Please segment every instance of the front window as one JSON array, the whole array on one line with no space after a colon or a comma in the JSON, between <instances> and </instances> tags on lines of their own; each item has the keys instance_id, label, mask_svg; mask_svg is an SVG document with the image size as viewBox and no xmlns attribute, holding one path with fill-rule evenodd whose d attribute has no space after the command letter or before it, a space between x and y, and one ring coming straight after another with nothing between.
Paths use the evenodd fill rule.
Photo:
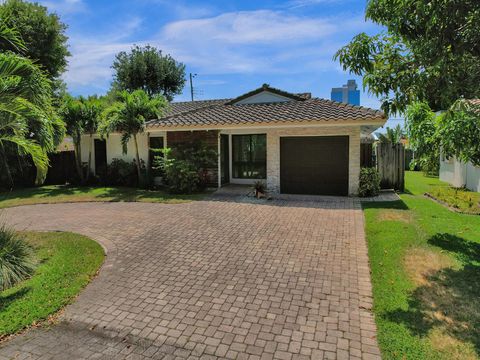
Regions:
<instances>
[{"instance_id":1,"label":"front window","mask_svg":"<svg viewBox=\"0 0 480 360\"><path fill-rule=\"evenodd\" d=\"M254 134L252 135L232 135L232 160L233 178L248 179L266 179L266 134Z\"/></svg>"}]
</instances>

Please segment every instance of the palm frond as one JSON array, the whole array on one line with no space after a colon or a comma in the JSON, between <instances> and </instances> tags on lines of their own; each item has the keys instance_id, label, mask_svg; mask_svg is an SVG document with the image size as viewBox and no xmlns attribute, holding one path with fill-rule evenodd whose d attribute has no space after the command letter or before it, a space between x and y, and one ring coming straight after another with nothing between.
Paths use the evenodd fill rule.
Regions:
<instances>
[{"instance_id":1,"label":"palm frond","mask_svg":"<svg viewBox=\"0 0 480 360\"><path fill-rule=\"evenodd\" d=\"M33 254L33 250L18 233L2 224L0 227L0 291L7 289L26 279L32 275L36 266Z\"/></svg>"}]
</instances>

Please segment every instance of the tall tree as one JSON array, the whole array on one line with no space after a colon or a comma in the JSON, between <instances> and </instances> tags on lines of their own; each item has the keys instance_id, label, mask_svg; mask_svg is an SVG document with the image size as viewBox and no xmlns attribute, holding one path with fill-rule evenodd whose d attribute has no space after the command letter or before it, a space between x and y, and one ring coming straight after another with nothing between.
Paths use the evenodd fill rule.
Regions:
<instances>
[{"instance_id":1,"label":"tall tree","mask_svg":"<svg viewBox=\"0 0 480 360\"><path fill-rule=\"evenodd\" d=\"M388 29L372 37L362 33L356 36L349 44L338 51L336 55L344 69L363 77L364 85L370 92L382 98L382 109L388 113L404 112L409 104L418 101L424 101L435 111L448 109L458 98L480 98L480 2L476 0L438 0L434 1L414 0L368 0L366 18Z\"/></svg>"},{"instance_id":2,"label":"tall tree","mask_svg":"<svg viewBox=\"0 0 480 360\"><path fill-rule=\"evenodd\" d=\"M2 158L1 166L7 175L10 187L14 185L10 170L11 166L7 160L9 156L25 155L31 157L37 169L36 183L41 183L45 178L48 166L47 152L53 151L63 137L64 133L63 124L56 116L51 104L51 91L50 82L45 74L29 59L22 57L10 52L0 53L0 151ZM17 35L16 31L4 26L0 26L0 43L8 43L20 49L24 47Z\"/></svg>"},{"instance_id":3,"label":"tall tree","mask_svg":"<svg viewBox=\"0 0 480 360\"><path fill-rule=\"evenodd\" d=\"M58 16L53 13L49 13L47 8L37 3L33 3L21 0L7 0L4 2L0 3L0 22L8 28L15 28L18 32L25 45L25 49L20 52L20 54L33 60L45 70L51 80L58 84L60 81L60 75L65 71L67 64L67 57L71 55L68 50L67 43L68 38L65 34L67 26L61 22ZM0 50L10 50L18 53L18 48L8 43L0 43Z\"/></svg>"},{"instance_id":4,"label":"tall tree","mask_svg":"<svg viewBox=\"0 0 480 360\"><path fill-rule=\"evenodd\" d=\"M84 133L84 111L82 102L79 100L67 95L63 100L63 104L59 111L60 115L66 126L66 134L72 138L74 149L76 170L82 184L84 183L84 174L81 156L82 152L81 147L81 138Z\"/></svg>"},{"instance_id":5,"label":"tall tree","mask_svg":"<svg viewBox=\"0 0 480 360\"><path fill-rule=\"evenodd\" d=\"M411 147L415 150L416 163L421 169L427 173L435 174L438 173L440 156L441 140L438 136L437 125L437 119L435 114L426 102L417 102L407 107L406 115L407 133L408 134Z\"/></svg>"},{"instance_id":6,"label":"tall tree","mask_svg":"<svg viewBox=\"0 0 480 360\"><path fill-rule=\"evenodd\" d=\"M438 137L441 143L443 156L454 157L464 162L470 162L476 166L480 166L480 100L467 100L461 99L453 104L451 108L439 117L437 127Z\"/></svg>"},{"instance_id":7,"label":"tall tree","mask_svg":"<svg viewBox=\"0 0 480 360\"><path fill-rule=\"evenodd\" d=\"M93 144L93 135L97 133L101 115L104 105L101 99L96 97L97 96L93 96L83 101L83 108L84 112L83 127L85 134L88 134L90 139L89 144L88 169L86 179L88 181L90 174L91 164L92 160Z\"/></svg>"},{"instance_id":8,"label":"tall tree","mask_svg":"<svg viewBox=\"0 0 480 360\"><path fill-rule=\"evenodd\" d=\"M175 95L180 94L185 84L185 65L178 62L169 55L163 55L162 51L150 46L143 47L135 46L129 53L125 52L118 53L112 67L115 72L113 86L113 90L126 90L131 92L140 89L145 91L149 96L158 95L163 95L167 100L171 101Z\"/></svg>"},{"instance_id":9,"label":"tall tree","mask_svg":"<svg viewBox=\"0 0 480 360\"><path fill-rule=\"evenodd\" d=\"M159 95L155 95L151 98L144 90L137 90L131 93L123 90L119 95L120 101L113 104L104 111L104 121L101 125L101 133L106 134L113 132L118 132L122 134L121 141L123 151L126 155L128 142L133 138L135 149L135 155L138 179L140 184L143 180L140 161L137 136L144 131L146 121L159 118L163 110L168 105L163 97Z\"/></svg>"}]
</instances>

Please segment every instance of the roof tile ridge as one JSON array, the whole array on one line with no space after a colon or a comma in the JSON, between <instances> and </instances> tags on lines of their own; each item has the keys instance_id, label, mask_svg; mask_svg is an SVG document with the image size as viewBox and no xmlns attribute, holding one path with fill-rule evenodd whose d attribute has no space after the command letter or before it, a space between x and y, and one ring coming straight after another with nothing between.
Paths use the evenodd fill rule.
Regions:
<instances>
[{"instance_id":1,"label":"roof tile ridge","mask_svg":"<svg viewBox=\"0 0 480 360\"><path fill-rule=\"evenodd\" d=\"M218 107L225 105L226 104L223 103L219 104L213 104L198 108L179 112L171 115L162 117L157 119L148 120L145 125L153 124L160 121L166 121L177 118L178 117L188 115L192 113L201 112L201 111Z\"/></svg>"},{"instance_id":2,"label":"roof tile ridge","mask_svg":"<svg viewBox=\"0 0 480 360\"><path fill-rule=\"evenodd\" d=\"M322 98L316 98L322 100L328 103L332 103L332 104L341 106L342 107L348 107L354 109L364 110L371 111L377 113L379 113L385 116L385 114L382 110L378 109L374 109L369 107L361 106L363 105L358 105L347 103L340 102L333 100Z\"/></svg>"}]
</instances>

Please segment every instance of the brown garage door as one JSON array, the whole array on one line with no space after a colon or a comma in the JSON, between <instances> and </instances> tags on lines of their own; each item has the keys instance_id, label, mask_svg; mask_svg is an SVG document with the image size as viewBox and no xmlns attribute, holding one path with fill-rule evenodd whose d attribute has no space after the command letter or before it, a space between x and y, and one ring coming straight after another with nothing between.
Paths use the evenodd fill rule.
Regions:
<instances>
[{"instance_id":1,"label":"brown garage door","mask_svg":"<svg viewBox=\"0 0 480 360\"><path fill-rule=\"evenodd\" d=\"M348 136L324 136L322 137L282 137L280 140L280 184L282 193L297 194L336 195L348 195L348 186L349 140Z\"/></svg>"}]
</instances>

